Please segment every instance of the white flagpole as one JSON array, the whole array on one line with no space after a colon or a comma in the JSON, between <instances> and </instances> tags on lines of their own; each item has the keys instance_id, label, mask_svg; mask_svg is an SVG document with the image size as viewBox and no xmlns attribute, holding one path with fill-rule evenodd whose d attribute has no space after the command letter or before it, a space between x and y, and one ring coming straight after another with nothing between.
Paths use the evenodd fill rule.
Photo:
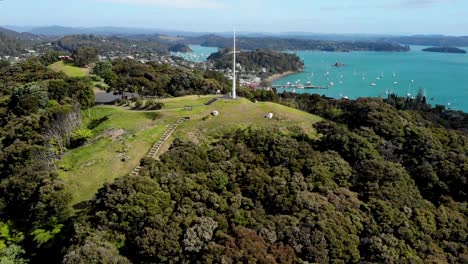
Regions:
<instances>
[{"instance_id":1,"label":"white flagpole","mask_svg":"<svg viewBox=\"0 0 468 264\"><path fill-rule=\"evenodd\" d=\"M234 27L233 42L233 80L232 97L234 99L236 99L236 30Z\"/></svg>"}]
</instances>

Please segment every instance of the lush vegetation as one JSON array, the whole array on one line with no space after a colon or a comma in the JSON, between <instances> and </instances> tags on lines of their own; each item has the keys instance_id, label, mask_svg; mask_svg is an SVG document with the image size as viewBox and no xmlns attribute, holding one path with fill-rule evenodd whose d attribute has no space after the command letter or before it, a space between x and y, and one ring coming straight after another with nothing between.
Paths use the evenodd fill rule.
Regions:
<instances>
[{"instance_id":1,"label":"lush vegetation","mask_svg":"<svg viewBox=\"0 0 468 264\"><path fill-rule=\"evenodd\" d=\"M136 57L151 57L151 54L164 54L168 52L168 45L155 41L138 41L112 36L107 37L94 35L72 35L61 38L52 44L58 49L67 51L71 53L77 49L83 47L93 48L97 50L99 55L112 57L115 56L124 56L133 55Z\"/></svg>"},{"instance_id":2,"label":"lush vegetation","mask_svg":"<svg viewBox=\"0 0 468 264\"><path fill-rule=\"evenodd\" d=\"M91 199L100 187L106 182L110 182L118 178L129 174L132 170L147 153L150 148L162 135L169 125L160 120L160 114L126 110L114 107L97 107L82 112L83 126L91 132L88 145L73 149L67 152L58 164L59 168L58 173L72 192L72 204L75 205ZM170 118L164 121L169 122Z\"/></svg>"},{"instance_id":3,"label":"lush vegetation","mask_svg":"<svg viewBox=\"0 0 468 264\"><path fill-rule=\"evenodd\" d=\"M448 53L456 53L463 54L467 53L466 50L461 49L454 47L432 47L428 48L423 49L423 51L430 52Z\"/></svg>"},{"instance_id":4,"label":"lush vegetation","mask_svg":"<svg viewBox=\"0 0 468 264\"><path fill-rule=\"evenodd\" d=\"M175 133L176 138L195 139L199 142L211 140L221 133L248 126L263 127L274 126L279 128L301 130L314 136L310 123L319 121L322 119L307 113L272 103L261 103L255 104L246 100L235 102L219 101L210 106L203 105L215 96L186 96L157 100L164 105L163 109L157 112L139 111L133 111L137 102L123 107L105 106L92 108L83 112L83 124L93 132L88 145L68 151L59 163L59 172L62 178L73 192L73 198L72 202L74 205L92 199L97 190L105 183L129 174L146 155L152 144L158 141L169 126L182 116L189 116L191 119L178 128ZM275 120L265 120L264 115L270 112L275 113ZM221 116L210 118L210 113L216 109ZM162 151L168 150L170 141L162 146ZM193 106L192 111L185 110L184 106ZM242 111L249 112L248 117ZM145 106L149 102L143 102Z\"/></svg>"},{"instance_id":5,"label":"lush vegetation","mask_svg":"<svg viewBox=\"0 0 468 264\"><path fill-rule=\"evenodd\" d=\"M403 46L396 44L381 42L364 42L360 41L352 42L325 41L317 40L297 39L289 38L259 37L256 38L240 37L238 39L240 49L246 50L267 49L280 51L289 50L310 50L333 51L349 52L350 51L391 51L402 52L411 50L408 46ZM192 42L200 44L204 46L224 48L228 48L232 47L232 38L226 38L214 35L209 35L192 39Z\"/></svg>"},{"instance_id":6,"label":"lush vegetation","mask_svg":"<svg viewBox=\"0 0 468 264\"><path fill-rule=\"evenodd\" d=\"M97 49L92 47L80 47L74 50L72 55L75 66L80 67L84 67L88 66L92 63L94 63L98 61L98 54L99 54Z\"/></svg>"},{"instance_id":7,"label":"lush vegetation","mask_svg":"<svg viewBox=\"0 0 468 264\"><path fill-rule=\"evenodd\" d=\"M316 95L280 94L270 91L241 89L240 94L253 101L274 101L254 103L246 100L219 101L209 106L197 106L204 98L196 96L161 100L163 109L156 111L133 111L136 102L123 107L102 107L89 109L95 101L90 78L76 78L48 69L42 60L38 58L12 65L0 63L0 262L5 263L198 263L302 263L462 263L468 259L468 181L468 139L466 131L468 120L466 114L428 106L423 95L409 100L392 96L386 99L333 100ZM158 64L143 64L130 60L96 63L94 73L100 76L114 89L140 89L144 93L169 96L210 93L216 88L227 88L229 83L217 73ZM177 138L159 160L139 159L168 126L180 117L189 115L192 119L179 127L174 134ZM138 177L125 176L139 161L144 168ZM71 206L94 195L93 199L72 214ZM265 119L264 114L274 112L274 119ZM219 111L219 117L210 115L213 110ZM190 110L183 108L187 105L195 106ZM99 188L103 181L112 181ZM78 147L86 141L90 145Z\"/></svg>"},{"instance_id":8,"label":"lush vegetation","mask_svg":"<svg viewBox=\"0 0 468 264\"><path fill-rule=\"evenodd\" d=\"M165 262L215 263L228 262L292 263L297 262L324 263L356 263L360 262L381 263L461 263L467 259L468 249L466 243L468 236L467 196L468 140L464 133L447 130L426 120L417 112L396 109L378 99L364 99L356 101L337 101L327 105L327 99L305 95L297 101L310 109L326 109L331 119L314 125L321 136L315 140L300 133L271 129L243 129L220 135L218 141L202 144L176 140L160 161L144 160L144 170L139 177L124 177L99 189L81 226L76 230L74 242L68 249L64 259L69 263L77 259L89 259L107 251L106 257L115 261L144 263Z\"/></svg>"},{"instance_id":9,"label":"lush vegetation","mask_svg":"<svg viewBox=\"0 0 468 264\"><path fill-rule=\"evenodd\" d=\"M120 60L121 59L110 62L101 62L96 65L94 69L94 73L102 78L114 91L120 92L132 92L144 95L165 97L166 96L180 96L190 94L214 94L219 90L225 92L229 86L229 81L220 73L212 71L196 70L152 62L145 64L130 59Z\"/></svg>"},{"instance_id":10,"label":"lush vegetation","mask_svg":"<svg viewBox=\"0 0 468 264\"><path fill-rule=\"evenodd\" d=\"M60 249L52 247L70 216L69 205L71 195L53 170L55 161L59 159L71 145L72 134L81 127L80 108L90 107L94 102L94 94L88 79L70 78L62 73L57 73L47 68L37 58L2 68L0 74L0 213L1 234L0 239L0 258L3 263L24 263L24 258L40 258Z\"/></svg>"},{"instance_id":11,"label":"lush vegetation","mask_svg":"<svg viewBox=\"0 0 468 264\"><path fill-rule=\"evenodd\" d=\"M301 71L303 69L304 65L298 56L294 54L284 53L260 49L255 51L243 51L239 53L236 59L241 66L243 71L249 72L262 73L269 75L292 71L293 72ZM229 49L225 49L212 54L208 58L208 60L213 62L215 67L219 69L232 69L232 54ZM264 69L266 70L265 72L261 71Z\"/></svg>"}]
</instances>

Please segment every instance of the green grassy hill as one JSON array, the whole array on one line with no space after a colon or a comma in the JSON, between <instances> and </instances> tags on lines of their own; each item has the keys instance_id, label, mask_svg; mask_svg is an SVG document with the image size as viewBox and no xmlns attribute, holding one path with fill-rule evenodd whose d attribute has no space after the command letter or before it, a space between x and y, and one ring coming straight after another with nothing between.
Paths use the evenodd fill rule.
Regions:
<instances>
[{"instance_id":1,"label":"green grassy hill","mask_svg":"<svg viewBox=\"0 0 468 264\"><path fill-rule=\"evenodd\" d=\"M60 61L47 66L52 70L58 72L64 72L67 76L72 77L84 77L88 76L91 77L96 77L99 79L96 75L90 73L92 69L88 68L83 68L75 66L72 63L68 62ZM92 82L95 89L99 90L99 87L104 87L105 89L107 85L104 81L100 80L102 81L94 81Z\"/></svg>"},{"instance_id":2,"label":"green grassy hill","mask_svg":"<svg viewBox=\"0 0 468 264\"><path fill-rule=\"evenodd\" d=\"M255 104L243 98L237 101L219 100L209 106L202 105L214 96L189 96L162 100L165 104L165 108L158 111L134 111L124 107L108 106L99 106L83 113L85 126L92 120L107 116L108 119L93 129L95 138L86 146L69 151L60 162L60 175L69 185L74 195L74 204L91 199L98 189L106 182L110 182L119 177L129 174L132 170L147 153L150 148L163 134L166 129L183 115L192 118L178 127L171 137L162 147L160 154L168 149L173 139L180 138L196 142L216 140L217 136L227 131L250 126L262 127L273 126L284 130L295 131L300 130L312 137L316 135L311 124L321 120L321 118L304 112L274 103L261 102ZM270 112L274 113L274 119L265 119L264 116ZM215 117L210 115L213 110L219 111L219 116ZM195 107L190 111L184 109L187 104Z\"/></svg>"},{"instance_id":3,"label":"green grassy hill","mask_svg":"<svg viewBox=\"0 0 468 264\"><path fill-rule=\"evenodd\" d=\"M74 66L72 63L68 63L63 61L59 61L48 66L51 69L58 72L61 71L65 73L67 75L71 77L84 77L89 75L89 68L82 68Z\"/></svg>"}]
</instances>

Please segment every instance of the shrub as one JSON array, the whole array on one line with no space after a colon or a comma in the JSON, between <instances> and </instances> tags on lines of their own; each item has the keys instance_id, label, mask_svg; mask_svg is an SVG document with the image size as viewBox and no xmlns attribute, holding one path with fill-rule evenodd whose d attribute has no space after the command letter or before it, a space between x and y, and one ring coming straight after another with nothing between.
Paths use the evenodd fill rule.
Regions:
<instances>
[{"instance_id":1,"label":"shrub","mask_svg":"<svg viewBox=\"0 0 468 264\"><path fill-rule=\"evenodd\" d=\"M146 111L145 116L148 118L154 121L155 120L161 117L161 114L158 112L147 112Z\"/></svg>"},{"instance_id":2,"label":"shrub","mask_svg":"<svg viewBox=\"0 0 468 264\"><path fill-rule=\"evenodd\" d=\"M120 105L123 105L124 106L129 104L129 101L127 99L124 99L120 100Z\"/></svg>"},{"instance_id":3,"label":"shrub","mask_svg":"<svg viewBox=\"0 0 468 264\"><path fill-rule=\"evenodd\" d=\"M144 107L145 103L144 102L141 98L137 98L135 101L135 107L136 109L140 109Z\"/></svg>"},{"instance_id":4,"label":"shrub","mask_svg":"<svg viewBox=\"0 0 468 264\"><path fill-rule=\"evenodd\" d=\"M146 104L146 108L150 110L159 110L163 108L164 105L165 104L154 99L150 99L148 100L147 100Z\"/></svg>"},{"instance_id":5,"label":"shrub","mask_svg":"<svg viewBox=\"0 0 468 264\"><path fill-rule=\"evenodd\" d=\"M70 147L73 148L75 148L84 145L87 141L93 134L91 130L86 128L82 128L84 129L78 129L73 132L70 139Z\"/></svg>"},{"instance_id":6,"label":"shrub","mask_svg":"<svg viewBox=\"0 0 468 264\"><path fill-rule=\"evenodd\" d=\"M101 124L102 123L108 120L109 118L107 114L106 116L104 116L100 118L93 118L88 125L88 129L92 129L91 130L95 128Z\"/></svg>"},{"instance_id":7,"label":"shrub","mask_svg":"<svg viewBox=\"0 0 468 264\"><path fill-rule=\"evenodd\" d=\"M94 86L97 88L101 90L105 90L108 88L106 86L100 83L98 83Z\"/></svg>"}]
</instances>

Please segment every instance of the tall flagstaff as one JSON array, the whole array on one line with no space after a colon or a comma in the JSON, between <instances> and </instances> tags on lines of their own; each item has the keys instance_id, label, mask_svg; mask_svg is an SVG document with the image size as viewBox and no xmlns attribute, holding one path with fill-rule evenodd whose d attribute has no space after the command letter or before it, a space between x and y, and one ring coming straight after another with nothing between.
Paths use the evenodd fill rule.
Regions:
<instances>
[{"instance_id":1,"label":"tall flagstaff","mask_svg":"<svg viewBox=\"0 0 468 264\"><path fill-rule=\"evenodd\" d=\"M236 30L234 27L233 42L233 81L232 94L232 98L235 99L236 99Z\"/></svg>"}]
</instances>

